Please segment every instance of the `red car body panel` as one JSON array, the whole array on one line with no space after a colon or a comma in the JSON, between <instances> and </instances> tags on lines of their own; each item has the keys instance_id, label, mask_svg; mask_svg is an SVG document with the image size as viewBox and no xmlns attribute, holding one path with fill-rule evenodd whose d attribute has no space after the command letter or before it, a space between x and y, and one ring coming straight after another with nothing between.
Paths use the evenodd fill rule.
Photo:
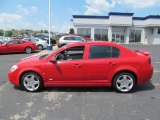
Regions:
<instances>
[{"instance_id":1,"label":"red car body panel","mask_svg":"<svg viewBox=\"0 0 160 120\"><path fill-rule=\"evenodd\" d=\"M36 45L31 42L27 41L17 40L13 40L8 42L17 41L22 42L22 44L4 44L0 45L0 53L12 53L25 52L25 48L28 47L29 47L33 50L32 51L38 50L37 49Z\"/></svg>"},{"instance_id":2,"label":"red car body panel","mask_svg":"<svg viewBox=\"0 0 160 120\"><path fill-rule=\"evenodd\" d=\"M152 76L153 72L153 69L150 63L150 56L142 52L134 51L117 44L108 42L82 42L84 43L80 43L70 44L65 46L54 52L43 59L42 60L37 57L21 61L16 64L18 67L17 71L11 72L11 70L8 74L9 79L11 83L16 85L19 86L20 82L21 76L24 72L31 71L35 72L39 74L43 80L44 84L44 86L73 86L71 87L79 86L83 87L88 86L111 86L112 84L113 77L119 72L124 71L129 71L135 74L137 79L137 84L143 84L150 80ZM93 59L89 59L89 50L91 45L102 45L111 46L119 48L120 52L120 54L119 58L111 58ZM85 46L85 48L82 60L58 61L55 64L53 63L49 61L57 55L57 54L66 49L75 46Z\"/></svg>"}]
</instances>

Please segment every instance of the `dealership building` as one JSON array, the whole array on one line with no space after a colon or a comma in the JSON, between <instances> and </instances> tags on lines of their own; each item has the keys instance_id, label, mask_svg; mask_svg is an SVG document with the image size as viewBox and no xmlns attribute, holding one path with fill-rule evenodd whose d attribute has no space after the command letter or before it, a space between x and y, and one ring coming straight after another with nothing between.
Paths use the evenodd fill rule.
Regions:
<instances>
[{"instance_id":1,"label":"dealership building","mask_svg":"<svg viewBox=\"0 0 160 120\"><path fill-rule=\"evenodd\" d=\"M149 15L145 17L133 17L134 13L123 13L115 12L111 12L107 15L109 16L100 16L80 15L73 15L73 23L75 31L75 33L81 35L85 37L92 38L92 39L97 41L99 40L110 41L119 43L123 43L127 44L132 43L153 44L160 44L160 16L158 15Z\"/></svg>"}]
</instances>

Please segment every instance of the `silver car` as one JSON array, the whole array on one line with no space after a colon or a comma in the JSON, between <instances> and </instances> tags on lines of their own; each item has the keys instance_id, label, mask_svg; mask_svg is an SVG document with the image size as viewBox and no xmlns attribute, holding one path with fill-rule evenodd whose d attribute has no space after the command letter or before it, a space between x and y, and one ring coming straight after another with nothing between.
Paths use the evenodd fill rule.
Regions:
<instances>
[{"instance_id":1,"label":"silver car","mask_svg":"<svg viewBox=\"0 0 160 120\"><path fill-rule=\"evenodd\" d=\"M65 35L67 36L63 36L59 39L58 43L58 47L61 47L67 44L78 42L82 42L86 40L82 38L83 37L72 35Z\"/></svg>"}]
</instances>

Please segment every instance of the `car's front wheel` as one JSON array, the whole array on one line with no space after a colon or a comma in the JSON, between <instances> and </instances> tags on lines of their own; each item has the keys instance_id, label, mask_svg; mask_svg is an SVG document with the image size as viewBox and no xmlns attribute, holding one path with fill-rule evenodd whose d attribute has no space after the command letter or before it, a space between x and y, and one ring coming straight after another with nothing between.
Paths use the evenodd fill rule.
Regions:
<instances>
[{"instance_id":1,"label":"car's front wheel","mask_svg":"<svg viewBox=\"0 0 160 120\"><path fill-rule=\"evenodd\" d=\"M30 54L32 52L32 48L28 47L25 48L25 53L28 54Z\"/></svg>"},{"instance_id":2,"label":"car's front wheel","mask_svg":"<svg viewBox=\"0 0 160 120\"><path fill-rule=\"evenodd\" d=\"M39 45L37 46L38 50L43 50L43 46L41 45Z\"/></svg>"},{"instance_id":3,"label":"car's front wheel","mask_svg":"<svg viewBox=\"0 0 160 120\"><path fill-rule=\"evenodd\" d=\"M27 72L29 73L25 73L22 77L21 80L21 84L22 86L26 91L33 92L39 91L43 86L43 83L41 77L37 74L33 72Z\"/></svg>"},{"instance_id":4,"label":"car's front wheel","mask_svg":"<svg viewBox=\"0 0 160 120\"><path fill-rule=\"evenodd\" d=\"M113 88L114 88L116 92L126 93L131 92L134 88L136 83L136 79L135 78L131 73L125 72L123 73L121 73L115 76L113 82Z\"/></svg>"}]
</instances>

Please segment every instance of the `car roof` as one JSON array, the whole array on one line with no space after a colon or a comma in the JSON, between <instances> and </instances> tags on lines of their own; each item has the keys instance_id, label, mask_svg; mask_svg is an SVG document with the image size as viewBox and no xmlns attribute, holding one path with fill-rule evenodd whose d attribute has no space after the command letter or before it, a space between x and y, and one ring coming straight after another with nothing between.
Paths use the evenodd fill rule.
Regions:
<instances>
[{"instance_id":1,"label":"car roof","mask_svg":"<svg viewBox=\"0 0 160 120\"><path fill-rule=\"evenodd\" d=\"M86 41L84 42L80 42L72 43L67 45L68 47L72 46L85 45L93 45L91 44L98 45L107 45L120 46L119 44L113 42L103 41Z\"/></svg>"},{"instance_id":2,"label":"car roof","mask_svg":"<svg viewBox=\"0 0 160 120\"><path fill-rule=\"evenodd\" d=\"M74 34L71 34L62 36L63 37L81 37L81 36Z\"/></svg>"}]
</instances>

